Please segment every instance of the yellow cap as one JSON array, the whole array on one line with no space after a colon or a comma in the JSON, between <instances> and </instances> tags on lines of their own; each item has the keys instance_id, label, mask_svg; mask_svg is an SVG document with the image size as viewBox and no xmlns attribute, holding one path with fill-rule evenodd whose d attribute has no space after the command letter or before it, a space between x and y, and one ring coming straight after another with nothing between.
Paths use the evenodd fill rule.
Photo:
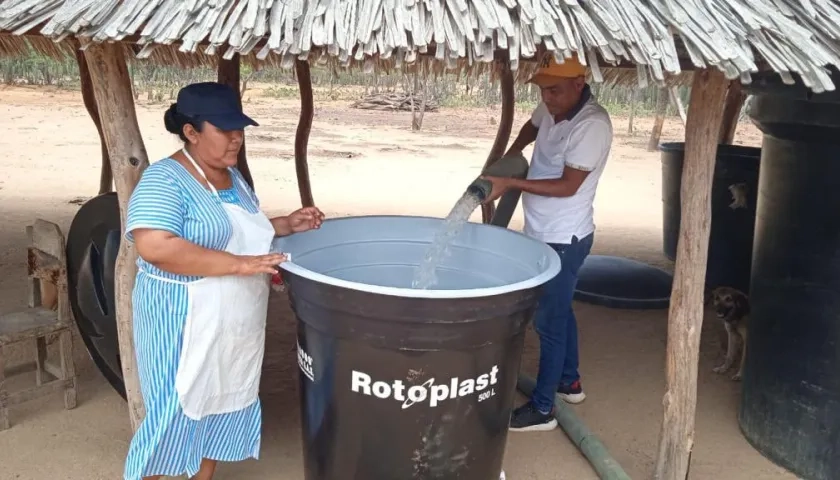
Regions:
<instances>
[{"instance_id":1,"label":"yellow cap","mask_svg":"<svg viewBox=\"0 0 840 480\"><path fill-rule=\"evenodd\" d=\"M544 55L536 72L527 83L534 83L540 86L550 85L558 82L558 80L565 78L574 78L586 75L586 67L580 63L576 54L569 58L565 58L563 63L557 63L552 53L549 52Z\"/></svg>"}]
</instances>

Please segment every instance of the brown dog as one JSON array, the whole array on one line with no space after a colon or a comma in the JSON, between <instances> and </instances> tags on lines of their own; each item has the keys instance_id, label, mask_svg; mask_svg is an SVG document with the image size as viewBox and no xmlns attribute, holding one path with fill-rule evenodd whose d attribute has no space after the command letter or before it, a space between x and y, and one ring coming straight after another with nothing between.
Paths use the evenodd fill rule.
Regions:
<instances>
[{"instance_id":1,"label":"brown dog","mask_svg":"<svg viewBox=\"0 0 840 480\"><path fill-rule=\"evenodd\" d=\"M724 363L712 370L716 373L722 374L728 371L734 364L738 340L742 343L740 365L737 373L731 379L737 381L742 378L746 348L750 308L747 296L739 290L728 287L718 287L712 293L713 307L717 317L723 321L727 334L727 345Z\"/></svg>"}]
</instances>

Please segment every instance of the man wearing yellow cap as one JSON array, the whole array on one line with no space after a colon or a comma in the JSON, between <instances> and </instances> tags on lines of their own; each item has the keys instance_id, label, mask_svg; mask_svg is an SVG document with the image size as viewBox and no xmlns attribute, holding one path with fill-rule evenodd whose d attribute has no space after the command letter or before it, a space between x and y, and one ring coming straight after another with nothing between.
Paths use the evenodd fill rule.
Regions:
<instances>
[{"instance_id":1,"label":"man wearing yellow cap","mask_svg":"<svg viewBox=\"0 0 840 480\"><path fill-rule=\"evenodd\" d=\"M550 52L543 59L536 73L529 81L540 88L542 100L521 130L508 153L521 152L525 146L535 143L527 179L484 177L493 183L492 194L486 201L493 201L511 188L521 190L525 222L525 233L550 245L561 257L561 272L546 284L535 315L534 324L540 339L540 360L536 386L530 400L513 412L509 429L515 431L542 431L556 428L557 423L552 413L556 393L568 403L581 403L585 397L580 383L576 318L573 311L572 302L578 271L591 250L594 235L593 204L597 186L611 149L612 127L608 112L597 103L585 81L586 69L574 56L558 64Z\"/></svg>"}]
</instances>

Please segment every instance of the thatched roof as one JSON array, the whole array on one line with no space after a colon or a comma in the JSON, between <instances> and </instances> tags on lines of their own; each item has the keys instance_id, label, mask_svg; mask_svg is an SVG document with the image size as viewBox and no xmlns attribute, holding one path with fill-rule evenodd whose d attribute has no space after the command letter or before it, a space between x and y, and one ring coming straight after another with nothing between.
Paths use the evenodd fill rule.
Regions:
<instances>
[{"instance_id":1,"label":"thatched roof","mask_svg":"<svg viewBox=\"0 0 840 480\"><path fill-rule=\"evenodd\" d=\"M599 66L635 63L642 83L682 72L681 55L697 68L718 67L731 79L740 77L746 84L762 60L789 81L791 72L800 74L805 84L817 92L835 89L824 67L840 65L840 3L836 0L0 0L0 30L18 35L36 33L58 41L70 36L95 42L126 41L138 44L137 57L148 57L162 45L177 46L178 52L214 55L221 49L228 56L238 53L264 61L276 54L281 64L290 66L295 58L314 58L347 66L356 63L369 70L386 61L397 67L415 63L419 56L430 55L449 70L491 62L497 49L509 51L513 69L519 67L519 59L532 59L542 46L560 59L578 51L593 68L593 77L599 81Z\"/></svg>"}]
</instances>

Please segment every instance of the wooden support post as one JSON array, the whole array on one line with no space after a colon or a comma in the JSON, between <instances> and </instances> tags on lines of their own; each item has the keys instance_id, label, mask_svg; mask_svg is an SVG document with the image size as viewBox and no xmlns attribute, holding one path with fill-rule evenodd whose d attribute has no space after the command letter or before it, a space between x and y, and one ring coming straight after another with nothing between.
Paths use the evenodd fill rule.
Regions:
<instances>
[{"instance_id":1,"label":"wooden support post","mask_svg":"<svg viewBox=\"0 0 840 480\"><path fill-rule=\"evenodd\" d=\"M717 142L723 115L723 106L728 83L723 73L715 68L695 71L686 128L685 156L681 187L681 220L668 322L666 376L666 392L663 400L664 412L654 476L654 480L686 480L693 446L700 336L703 318L704 288L711 219L711 189L717 149Z\"/></svg>"},{"instance_id":2,"label":"wooden support post","mask_svg":"<svg viewBox=\"0 0 840 480\"><path fill-rule=\"evenodd\" d=\"M654 124L651 133L647 149L650 151L656 151L659 145L668 104L668 94L665 88L660 88L657 93L657 99Z\"/></svg>"},{"instance_id":3,"label":"wooden support post","mask_svg":"<svg viewBox=\"0 0 840 480\"><path fill-rule=\"evenodd\" d=\"M132 92L131 80L122 48L119 44L102 43L89 45L84 52L90 71L91 82L99 110L105 140L114 176L120 211L122 232L124 235L127 203L144 170L150 164L138 124ZM139 387L139 380L133 343L132 292L135 280L137 252L132 242L121 241L115 267L116 313L121 362L132 428L136 430L145 414L144 406Z\"/></svg>"},{"instance_id":4,"label":"wooden support post","mask_svg":"<svg viewBox=\"0 0 840 480\"><path fill-rule=\"evenodd\" d=\"M237 94L240 107L242 106L240 83L240 57L237 52L231 60L225 60L219 55L217 69L217 82L230 86ZM237 168L243 176L248 184L253 190L254 186L253 179L247 161L245 140L244 139L238 155Z\"/></svg>"},{"instance_id":5,"label":"wooden support post","mask_svg":"<svg viewBox=\"0 0 840 480\"><path fill-rule=\"evenodd\" d=\"M307 154L308 144L314 113L314 103L309 62L302 60L295 60L295 70L301 98L301 109L298 127L296 132L294 149L296 173L301 202L303 206L312 206L314 203L309 176Z\"/></svg>"},{"instance_id":6,"label":"wooden support post","mask_svg":"<svg viewBox=\"0 0 840 480\"><path fill-rule=\"evenodd\" d=\"M422 62L419 61L413 75L413 82L411 102L412 114L412 131L419 131L422 127L428 96L428 80L427 75L422 66ZM417 105L416 98L419 91L420 79L421 70L423 74L422 95L419 106Z\"/></svg>"},{"instance_id":7,"label":"wooden support post","mask_svg":"<svg viewBox=\"0 0 840 480\"><path fill-rule=\"evenodd\" d=\"M668 89L670 98L672 103L676 109L684 126L685 126L687 121L686 116L685 110L683 106L682 102L678 94L677 87L673 86Z\"/></svg>"},{"instance_id":8,"label":"wooden support post","mask_svg":"<svg viewBox=\"0 0 840 480\"><path fill-rule=\"evenodd\" d=\"M724 144L732 144L734 140L735 135L742 108L746 100L747 96L742 87L741 81L737 79L730 82L726 97L723 116L723 120L720 131L719 139L719 143Z\"/></svg>"},{"instance_id":9,"label":"wooden support post","mask_svg":"<svg viewBox=\"0 0 840 480\"><path fill-rule=\"evenodd\" d=\"M113 179L113 175L107 148L103 133L98 107L91 82L91 78L89 68L83 52L80 50L78 41L74 39L75 54L80 74L81 91L84 104L97 130L100 139L101 151L101 168L99 194L107 193L112 191Z\"/></svg>"},{"instance_id":10,"label":"wooden support post","mask_svg":"<svg viewBox=\"0 0 840 480\"><path fill-rule=\"evenodd\" d=\"M501 116L496 136L483 168L486 168L503 156L507 148L511 133L513 124L515 109L515 100L514 77L510 67L510 60L504 56L508 53L504 52L497 57L498 67L498 73L500 77L500 84L502 104ZM490 223L495 212L495 203L482 204L482 223Z\"/></svg>"}]
</instances>

